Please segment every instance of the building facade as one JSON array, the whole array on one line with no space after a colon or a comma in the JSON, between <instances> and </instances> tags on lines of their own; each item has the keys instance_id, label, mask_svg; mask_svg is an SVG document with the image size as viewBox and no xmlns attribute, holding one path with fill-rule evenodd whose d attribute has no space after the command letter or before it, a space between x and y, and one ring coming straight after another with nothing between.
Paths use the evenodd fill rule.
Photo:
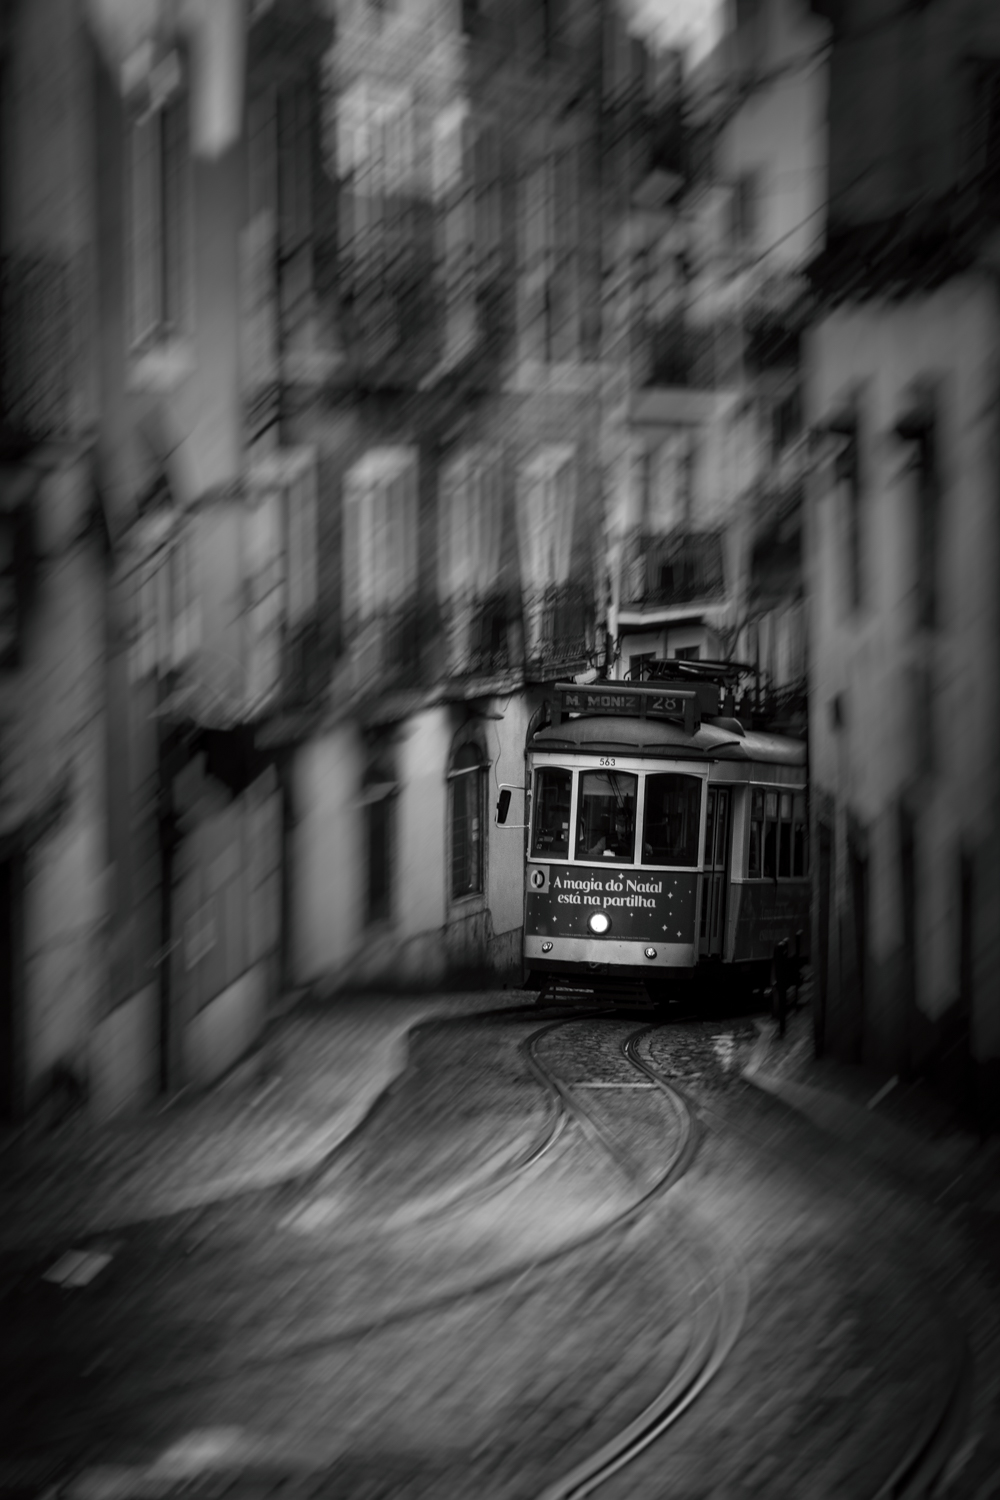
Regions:
<instances>
[{"instance_id":1,"label":"building facade","mask_svg":"<svg viewBox=\"0 0 1000 1500\"><path fill-rule=\"evenodd\" d=\"M503 6L315 0L139 6L114 0L11 1L3 10L4 510L13 655L5 683L3 938L5 1108L23 1113L56 1069L78 1078L103 1114L220 1075L253 1041L280 992L305 985L436 984L459 974L519 978L523 851L516 812L503 830L490 824L498 787L523 788L524 740L555 679L598 671L606 658L602 412L623 381L605 330L610 233L654 163L674 97L612 4ZM33 576L19 565L31 529L46 537Z\"/></svg>"},{"instance_id":2,"label":"building facade","mask_svg":"<svg viewBox=\"0 0 1000 1500\"><path fill-rule=\"evenodd\" d=\"M879 5L822 7L832 24L828 234L810 272L820 310L808 340L808 415L815 432L816 466L809 505L812 686L810 716L815 864L816 1035L818 1047L907 1076L924 1074L948 1086L983 1123L997 1120L1000 1020L995 979L1000 910L995 682L998 663L997 380L996 177L1000 29L992 6L931 4L912 14ZM920 103L933 95L948 106L927 111Z\"/></svg>"},{"instance_id":3,"label":"building facade","mask_svg":"<svg viewBox=\"0 0 1000 1500\"><path fill-rule=\"evenodd\" d=\"M674 137L682 149L663 159L634 195L628 222L619 232L617 265L622 327L631 365L621 401L608 410L609 442L616 480L609 488L610 558L618 675L663 672L662 659L706 658L745 663L743 712L799 732L805 729L806 631L801 540L803 487L809 458L802 413L801 334L809 312L803 268L822 236L825 151L825 22L792 0L733 6L718 46L682 83L683 127Z\"/></svg>"}]
</instances>

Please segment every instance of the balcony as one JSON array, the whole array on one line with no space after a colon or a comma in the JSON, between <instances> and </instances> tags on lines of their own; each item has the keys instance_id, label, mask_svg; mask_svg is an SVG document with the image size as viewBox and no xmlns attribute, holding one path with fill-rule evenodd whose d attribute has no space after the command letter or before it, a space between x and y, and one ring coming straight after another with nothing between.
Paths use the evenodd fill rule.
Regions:
<instances>
[{"instance_id":1,"label":"balcony","mask_svg":"<svg viewBox=\"0 0 1000 1500\"><path fill-rule=\"evenodd\" d=\"M595 636L593 602L584 589L577 585L564 585L546 590L544 594L525 599L526 627L525 672L528 679L547 680L571 668L578 670L589 663L594 650Z\"/></svg>"},{"instance_id":2,"label":"balcony","mask_svg":"<svg viewBox=\"0 0 1000 1500\"><path fill-rule=\"evenodd\" d=\"M667 609L699 603L724 603L726 595L721 534L714 532L674 534L666 538L640 538L631 564L626 569L622 608Z\"/></svg>"}]
</instances>

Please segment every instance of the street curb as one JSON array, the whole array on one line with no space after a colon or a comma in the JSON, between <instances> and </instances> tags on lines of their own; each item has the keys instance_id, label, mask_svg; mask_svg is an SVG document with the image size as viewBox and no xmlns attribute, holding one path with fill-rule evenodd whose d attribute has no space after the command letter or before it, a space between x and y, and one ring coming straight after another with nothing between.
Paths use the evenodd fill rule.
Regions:
<instances>
[{"instance_id":1,"label":"street curb","mask_svg":"<svg viewBox=\"0 0 1000 1500\"><path fill-rule=\"evenodd\" d=\"M306 1143L269 1166L213 1178L201 1186L166 1196L160 1202L98 1217L82 1232L98 1234L172 1217L301 1179L325 1167L332 1156L360 1132L408 1068L412 1035L427 1025L503 1014L507 1007L488 1007L481 1010L457 1011L441 1010L439 1000L400 1021L382 1044L386 1055L363 1087L356 1093L337 1118L313 1134Z\"/></svg>"},{"instance_id":2,"label":"street curb","mask_svg":"<svg viewBox=\"0 0 1000 1500\"><path fill-rule=\"evenodd\" d=\"M851 1147L873 1164L904 1178L912 1185L926 1189L950 1184L963 1169L976 1150L973 1144L951 1146L923 1141L895 1123L875 1115L873 1111L843 1098L831 1090L795 1081L768 1069L766 1064L773 1051L773 1038L763 1024L755 1019L758 1036L741 1076L754 1087L779 1099L825 1132Z\"/></svg>"}]
</instances>

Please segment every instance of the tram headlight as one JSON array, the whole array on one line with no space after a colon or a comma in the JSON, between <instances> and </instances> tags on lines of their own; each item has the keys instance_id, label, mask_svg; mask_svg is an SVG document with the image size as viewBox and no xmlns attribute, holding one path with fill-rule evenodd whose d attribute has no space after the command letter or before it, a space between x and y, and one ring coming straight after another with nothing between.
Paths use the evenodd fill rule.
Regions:
<instances>
[{"instance_id":1,"label":"tram headlight","mask_svg":"<svg viewBox=\"0 0 1000 1500\"><path fill-rule=\"evenodd\" d=\"M603 912L593 912L588 921L588 925L591 931L597 934L602 934L607 932L610 926L610 921L607 915Z\"/></svg>"},{"instance_id":2,"label":"tram headlight","mask_svg":"<svg viewBox=\"0 0 1000 1500\"><path fill-rule=\"evenodd\" d=\"M657 955L657 950L653 947L649 946L644 949L644 956L648 959L655 959Z\"/></svg>"},{"instance_id":3,"label":"tram headlight","mask_svg":"<svg viewBox=\"0 0 1000 1500\"><path fill-rule=\"evenodd\" d=\"M551 951L553 947L553 943L550 941L546 941L541 944L541 950L543 953L547 953Z\"/></svg>"}]
</instances>

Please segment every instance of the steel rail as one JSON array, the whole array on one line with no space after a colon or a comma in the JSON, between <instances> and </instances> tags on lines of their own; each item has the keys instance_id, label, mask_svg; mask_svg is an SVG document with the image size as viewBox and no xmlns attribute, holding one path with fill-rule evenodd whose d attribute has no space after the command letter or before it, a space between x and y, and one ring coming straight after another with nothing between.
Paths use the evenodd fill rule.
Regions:
<instances>
[{"instance_id":1,"label":"steel rail","mask_svg":"<svg viewBox=\"0 0 1000 1500\"><path fill-rule=\"evenodd\" d=\"M702 1304L700 1323L679 1368L652 1402L631 1422L586 1459L542 1491L537 1500L582 1500L629 1464L681 1419L723 1367L742 1331L749 1303L749 1284L745 1268L731 1245L725 1257L718 1257L716 1281L707 1304ZM638 1042L655 1027L648 1025L640 1028L622 1041L620 1051L630 1064L656 1085L669 1098L681 1124L681 1140L657 1186L656 1191L686 1168L696 1147L693 1113L681 1093L638 1054Z\"/></svg>"},{"instance_id":2,"label":"steel rail","mask_svg":"<svg viewBox=\"0 0 1000 1500\"><path fill-rule=\"evenodd\" d=\"M688 1125L677 1151L655 1183L619 1214L569 1242L526 1261L522 1261L416 1303L406 1303L379 1316L368 1318L301 1342L241 1361L240 1370L275 1368L352 1343L430 1315L451 1311L474 1298L496 1292L509 1293L510 1286L529 1274L548 1271L582 1251L618 1233L638 1218L653 1200L672 1186L689 1167L701 1140L697 1121L688 1117ZM589 1011L551 1022L544 1029L603 1018ZM177 1375L155 1387L160 1392L191 1387ZM688 1107L679 1091L673 1090L685 1111ZM206 1383L226 1377L223 1372Z\"/></svg>"}]
</instances>

